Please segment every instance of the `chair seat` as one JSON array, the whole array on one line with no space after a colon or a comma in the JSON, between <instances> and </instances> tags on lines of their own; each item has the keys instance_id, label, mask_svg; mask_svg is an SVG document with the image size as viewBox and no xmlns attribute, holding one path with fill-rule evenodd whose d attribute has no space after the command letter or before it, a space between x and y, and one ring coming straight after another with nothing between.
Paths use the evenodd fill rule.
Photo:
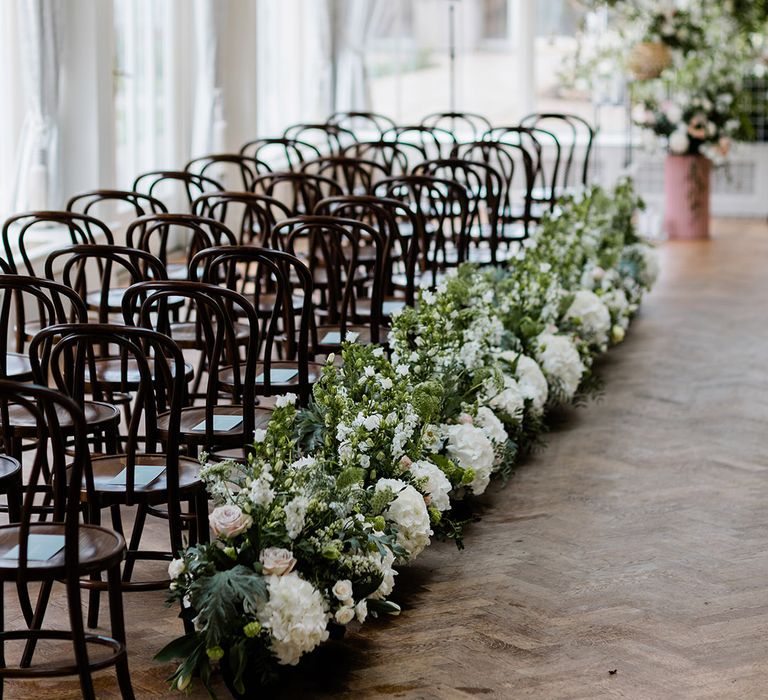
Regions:
<instances>
[{"instance_id":1,"label":"chair seat","mask_svg":"<svg viewBox=\"0 0 768 700\"><path fill-rule=\"evenodd\" d=\"M112 483L113 479L125 468L126 454L92 457L92 468L95 490L101 500L106 504L124 502L125 485ZM134 500L151 503L163 503L167 501L167 481L165 471L158 478L148 484L134 487ZM182 493L196 490L203 484L199 476L200 464L196 459L179 456L179 488ZM161 454L136 454L136 465L165 466L168 456ZM86 498L86 493L83 489L82 498Z\"/></svg>"},{"instance_id":2,"label":"chair seat","mask_svg":"<svg viewBox=\"0 0 768 700\"><path fill-rule=\"evenodd\" d=\"M119 388L128 391L137 390L139 381L139 374L136 362L130 359L126 361L125 384L121 382L123 375L122 367L124 361L119 357L110 357L95 360L97 382L107 385L115 389ZM194 370L191 364L185 362L185 377L188 383L194 377ZM85 375L86 384L90 386L90 370L86 366ZM154 371L154 360L148 360L150 370Z\"/></svg>"},{"instance_id":3,"label":"chair seat","mask_svg":"<svg viewBox=\"0 0 768 700\"><path fill-rule=\"evenodd\" d=\"M340 333L340 326L336 325L317 325L317 341L316 352L319 354L337 353L341 351L342 347L341 342L335 343L327 341L323 342L328 333ZM348 325L346 327L346 332L345 336L351 333L356 333L358 334L354 341L359 344L366 345L372 343L370 326L360 325ZM384 327L380 327L379 332L379 337L377 342L382 345L386 345L388 329Z\"/></svg>"},{"instance_id":4,"label":"chair seat","mask_svg":"<svg viewBox=\"0 0 768 700\"><path fill-rule=\"evenodd\" d=\"M401 298L387 297L382 301L382 319L387 320L392 314L401 310L407 305L405 300ZM371 315L371 303L369 299L356 300L355 307L356 315L362 319L370 319Z\"/></svg>"},{"instance_id":5,"label":"chair seat","mask_svg":"<svg viewBox=\"0 0 768 700\"><path fill-rule=\"evenodd\" d=\"M188 349L200 349L205 341L198 332L199 326L195 321L190 321L186 322L170 323L170 333L172 338L181 348ZM235 328L237 341L239 345L246 344L250 336L249 327L244 324L237 323Z\"/></svg>"},{"instance_id":6,"label":"chair seat","mask_svg":"<svg viewBox=\"0 0 768 700\"><path fill-rule=\"evenodd\" d=\"M7 378L16 381L32 381L31 365L28 356L22 353L8 352L6 355L6 366Z\"/></svg>"},{"instance_id":7,"label":"chair seat","mask_svg":"<svg viewBox=\"0 0 768 700\"><path fill-rule=\"evenodd\" d=\"M97 526L81 524L79 528L79 557L78 574L83 575L91 572L104 570L122 562L125 550L125 541L121 535L111 530ZM19 544L20 538L20 525L6 525L0 527L0 580L14 580L18 574L18 563L16 559L3 559L3 555ZM66 573L65 554L63 549L46 561L28 561L26 580L39 580L62 576ZM30 527L30 535L65 535L64 524L31 522Z\"/></svg>"},{"instance_id":8,"label":"chair seat","mask_svg":"<svg viewBox=\"0 0 768 700\"><path fill-rule=\"evenodd\" d=\"M298 373L290 379L270 382L270 390L277 394L288 392L299 387L299 377ZM233 367L223 367L219 372L219 381L224 388L231 389L234 384ZM316 383L322 374L323 364L308 361L308 381L310 385ZM271 361L270 368L272 377L272 370L297 370L297 363L293 361ZM264 364L261 362L256 365L255 375L257 379L265 372ZM263 390L265 385L264 381L256 381L256 391L257 395Z\"/></svg>"},{"instance_id":9,"label":"chair seat","mask_svg":"<svg viewBox=\"0 0 768 700\"><path fill-rule=\"evenodd\" d=\"M97 401L85 401L83 406L86 423L90 429L108 426L119 422L121 416L120 409L109 403ZM14 404L8 408L9 422L19 437L36 437L39 431L37 419L24 405ZM71 417L65 409L57 405L56 409L60 427L65 430L72 427Z\"/></svg>"},{"instance_id":10,"label":"chair seat","mask_svg":"<svg viewBox=\"0 0 768 700\"><path fill-rule=\"evenodd\" d=\"M8 478L14 477L21 472L21 465L18 460L8 455L0 454L0 482L1 482Z\"/></svg>"},{"instance_id":11,"label":"chair seat","mask_svg":"<svg viewBox=\"0 0 768 700\"><path fill-rule=\"evenodd\" d=\"M192 429L205 420L206 409L202 406L184 407L181 413L180 433L184 442L202 444L206 437L206 430L198 431ZM227 445L238 444L243 444L250 441L252 436L245 436L243 432L243 422L229 430L213 430L214 439L224 441ZM213 416L242 416L242 407L235 405L218 405L213 408ZM256 407L255 412L255 428L266 427L272 410ZM157 426L163 439L167 436L170 413L166 412L158 416Z\"/></svg>"}]
</instances>

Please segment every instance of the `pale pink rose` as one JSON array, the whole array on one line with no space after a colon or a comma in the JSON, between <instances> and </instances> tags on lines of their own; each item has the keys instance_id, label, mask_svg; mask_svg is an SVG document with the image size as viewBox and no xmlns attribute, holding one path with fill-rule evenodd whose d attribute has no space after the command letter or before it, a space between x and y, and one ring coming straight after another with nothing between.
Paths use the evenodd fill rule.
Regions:
<instances>
[{"instance_id":1,"label":"pale pink rose","mask_svg":"<svg viewBox=\"0 0 768 700\"><path fill-rule=\"evenodd\" d=\"M283 548L272 547L262 550L260 556L260 562L262 563L264 575L271 575L282 576L291 572L296 564L296 560L291 551Z\"/></svg>"},{"instance_id":2,"label":"pale pink rose","mask_svg":"<svg viewBox=\"0 0 768 700\"><path fill-rule=\"evenodd\" d=\"M210 528L217 537L224 538L233 538L243 533L251 526L252 522L251 516L244 514L238 506L229 504L215 508L209 518Z\"/></svg>"},{"instance_id":3,"label":"pale pink rose","mask_svg":"<svg viewBox=\"0 0 768 700\"><path fill-rule=\"evenodd\" d=\"M470 414L466 413L463 413L459 416L458 421L459 423L466 424L470 425L473 424L473 418Z\"/></svg>"},{"instance_id":4,"label":"pale pink rose","mask_svg":"<svg viewBox=\"0 0 768 700\"><path fill-rule=\"evenodd\" d=\"M424 498L425 505L428 506L431 504L432 500L431 496L429 495L425 495Z\"/></svg>"},{"instance_id":5,"label":"pale pink rose","mask_svg":"<svg viewBox=\"0 0 768 700\"><path fill-rule=\"evenodd\" d=\"M400 466L404 469L410 469L410 468L412 464L412 460L407 456L405 455L401 457L400 462Z\"/></svg>"}]
</instances>

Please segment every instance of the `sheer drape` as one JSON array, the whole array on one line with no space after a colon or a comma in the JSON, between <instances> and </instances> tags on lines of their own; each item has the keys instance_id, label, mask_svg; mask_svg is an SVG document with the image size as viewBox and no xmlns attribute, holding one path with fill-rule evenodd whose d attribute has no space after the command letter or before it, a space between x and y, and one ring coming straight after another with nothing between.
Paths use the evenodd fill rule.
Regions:
<instances>
[{"instance_id":1,"label":"sheer drape","mask_svg":"<svg viewBox=\"0 0 768 700\"><path fill-rule=\"evenodd\" d=\"M224 120L221 81L221 44L225 28L227 4L216 0L194 0L194 12L196 47L196 77L192 142L192 156L199 156L225 150L225 131L226 125Z\"/></svg>"},{"instance_id":2,"label":"sheer drape","mask_svg":"<svg viewBox=\"0 0 768 700\"><path fill-rule=\"evenodd\" d=\"M17 211L28 209L60 206L61 188L59 154L59 92L61 68L61 38L60 25L63 6L58 0L19 0L19 28L21 67L26 88L26 114L19 143L13 204Z\"/></svg>"},{"instance_id":3,"label":"sheer drape","mask_svg":"<svg viewBox=\"0 0 768 700\"><path fill-rule=\"evenodd\" d=\"M258 132L263 135L276 135L291 123L323 120L328 116L332 101L330 91L330 15L327 3L320 0L281 0L277 2L258 2L257 10L258 113L259 117Z\"/></svg>"},{"instance_id":4,"label":"sheer drape","mask_svg":"<svg viewBox=\"0 0 768 700\"><path fill-rule=\"evenodd\" d=\"M391 0L329 0L335 28L334 47L334 111L367 111L371 109L369 78L366 66L366 51L369 46L371 37L375 35L378 29L390 22L395 8Z\"/></svg>"}]
</instances>

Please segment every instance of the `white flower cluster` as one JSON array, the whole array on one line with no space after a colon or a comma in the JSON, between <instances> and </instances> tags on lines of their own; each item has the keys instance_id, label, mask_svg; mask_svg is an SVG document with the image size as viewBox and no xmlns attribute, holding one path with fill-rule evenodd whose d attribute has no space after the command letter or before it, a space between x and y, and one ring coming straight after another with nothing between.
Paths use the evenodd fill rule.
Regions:
<instances>
[{"instance_id":1,"label":"white flower cluster","mask_svg":"<svg viewBox=\"0 0 768 700\"><path fill-rule=\"evenodd\" d=\"M573 301L566 312L564 319L573 321L578 324L586 339L593 344L599 347L607 343L611 325L611 316L609 310L600 298L594 292L582 289L575 292Z\"/></svg>"},{"instance_id":2,"label":"white flower cluster","mask_svg":"<svg viewBox=\"0 0 768 700\"><path fill-rule=\"evenodd\" d=\"M545 332L537 337L538 358L545 375L554 381L564 400L571 400L578 389L582 377L586 369L576 348L570 337Z\"/></svg>"},{"instance_id":3,"label":"white flower cluster","mask_svg":"<svg viewBox=\"0 0 768 700\"><path fill-rule=\"evenodd\" d=\"M444 425L442 431L446 437L446 447L449 457L457 462L460 467L473 470L474 478L468 486L476 496L484 493L489 484L495 461L495 451L492 443L485 430L468 423L460 423L452 425Z\"/></svg>"},{"instance_id":4,"label":"white flower cluster","mask_svg":"<svg viewBox=\"0 0 768 700\"><path fill-rule=\"evenodd\" d=\"M429 544L432 533L429 516L423 496L412 486L398 479L380 479L377 483L375 489L377 493L387 489L391 490L395 495L384 514L386 519L394 524L397 530L398 543L407 551L410 560L418 555Z\"/></svg>"},{"instance_id":5,"label":"white flower cluster","mask_svg":"<svg viewBox=\"0 0 768 700\"><path fill-rule=\"evenodd\" d=\"M287 665L296 665L303 654L310 651L328 638L327 625L329 618L325 599L321 593L294 572L282 576L274 575L267 576L268 600L257 608L257 617L262 626L269 631L271 640L270 647L280 663Z\"/></svg>"}]
</instances>

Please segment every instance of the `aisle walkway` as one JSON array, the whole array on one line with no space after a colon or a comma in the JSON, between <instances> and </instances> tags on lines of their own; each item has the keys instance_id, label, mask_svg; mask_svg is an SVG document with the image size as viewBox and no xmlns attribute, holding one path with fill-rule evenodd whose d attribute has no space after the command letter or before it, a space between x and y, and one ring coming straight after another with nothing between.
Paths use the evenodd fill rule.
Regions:
<instances>
[{"instance_id":1,"label":"aisle walkway","mask_svg":"<svg viewBox=\"0 0 768 700\"><path fill-rule=\"evenodd\" d=\"M664 248L664 274L625 342L601 363L607 389L603 401L569 413L549 438L547 449L524 465L507 488L489 497L482 521L469 529L464 552L439 542L399 576L398 597L406 610L400 618L366 625L364 633L324 647L282 686L281 698L400 698L763 698L768 696L768 452L765 445L768 422L768 311L768 231L763 224L730 223L708 244L674 244ZM169 697L161 681L167 670L150 663L151 654L179 628L172 611L162 612L160 595L134 595L127 599L129 639L138 698ZM42 684L13 689L9 697L39 697ZM73 681L55 695L78 697ZM105 698L114 686L109 676L99 683Z\"/></svg>"}]
</instances>

